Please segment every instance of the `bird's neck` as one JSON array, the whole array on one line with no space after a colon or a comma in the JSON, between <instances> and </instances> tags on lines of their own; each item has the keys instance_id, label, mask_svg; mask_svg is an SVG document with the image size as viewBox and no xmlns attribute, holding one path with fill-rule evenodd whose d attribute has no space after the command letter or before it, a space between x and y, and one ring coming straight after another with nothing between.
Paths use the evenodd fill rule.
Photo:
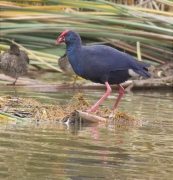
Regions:
<instances>
[{"instance_id":1,"label":"bird's neck","mask_svg":"<svg viewBox=\"0 0 173 180\"><path fill-rule=\"evenodd\" d=\"M21 55L20 54L20 51L14 51L10 49L9 52L11 55L13 54L17 56Z\"/></svg>"},{"instance_id":2,"label":"bird's neck","mask_svg":"<svg viewBox=\"0 0 173 180\"><path fill-rule=\"evenodd\" d=\"M80 65L80 58L79 58L82 47L81 43L76 43L76 41L68 43L66 41L66 53L68 57L68 59L75 73L79 75L81 74L82 68Z\"/></svg>"},{"instance_id":3,"label":"bird's neck","mask_svg":"<svg viewBox=\"0 0 173 180\"><path fill-rule=\"evenodd\" d=\"M82 46L81 47L81 43L74 41L70 41L72 42L66 42L66 51L67 55L69 53L71 53L77 49L79 50Z\"/></svg>"}]
</instances>

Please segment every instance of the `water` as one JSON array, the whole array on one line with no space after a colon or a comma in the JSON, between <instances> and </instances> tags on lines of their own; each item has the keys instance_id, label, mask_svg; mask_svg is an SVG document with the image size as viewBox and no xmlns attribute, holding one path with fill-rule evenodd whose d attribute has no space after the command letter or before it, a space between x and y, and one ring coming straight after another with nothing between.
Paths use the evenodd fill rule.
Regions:
<instances>
[{"instance_id":1,"label":"water","mask_svg":"<svg viewBox=\"0 0 173 180\"><path fill-rule=\"evenodd\" d=\"M107 179L111 180L118 179L132 179L173 180L173 91L134 91L132 95L126 93L119 105L119 109L132 115L143 119L145 123L141 126L111 126L105 127L105 125L98 124L82 125L78 126L72 125L68 128L66 125L50 124L37 124L33 123L0 125L0 179L5 180L32 180L84 180ZM64 90L56 92L32 92L25 89L18 89L18 96L24 96L35 97L39 101L48 103L58 101L62 104L67 102L78 90L74 91ZM85 97L89 98L93 104L99 98L104 91L92 90L82 91ZM109 107L113 106L117 94L115 90L111 95L109 99L102 104ZM1 95L10 94L11 96L14 92L13 89L9 90L1 89Z\"/></svg>"}]
</instances>

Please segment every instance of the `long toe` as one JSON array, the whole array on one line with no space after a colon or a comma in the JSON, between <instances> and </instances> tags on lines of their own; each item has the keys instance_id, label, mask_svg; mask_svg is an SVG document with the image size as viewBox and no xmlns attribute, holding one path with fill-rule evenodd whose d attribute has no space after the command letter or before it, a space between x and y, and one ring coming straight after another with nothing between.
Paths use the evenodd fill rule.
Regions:
<instances>
[{"instance_id":1,"label":"long toe","mask_svg":"<svg viewBox=\"0 0 173 180\"><path fill-rule=\"evenodd\" d=\"M9 86L15 86L15 82L11 83L5 85Z\"/></svg>"}]
</instances>

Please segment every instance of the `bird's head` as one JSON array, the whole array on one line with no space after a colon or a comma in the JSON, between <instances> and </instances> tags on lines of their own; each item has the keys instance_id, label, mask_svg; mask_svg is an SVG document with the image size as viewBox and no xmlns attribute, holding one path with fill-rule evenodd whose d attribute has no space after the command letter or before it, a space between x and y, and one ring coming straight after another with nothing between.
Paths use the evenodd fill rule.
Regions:
<instances>
[{"instance_id":1,"label":"bird's head","mask_svg":"<svg viewBox=\"0 0 173 180\"><path fill-rule=\"evenodd\" d=\"M66 42L65 36L67 36L69 32L69 30L67 30L63 31L63 32L57 39L55 45L57 45L61 43Z\"/></svg>"},{"instance_id":2,"label":"bird's head","mask_svg":"<svg viewBox=\"0 0 173 180\"><path fill-rule=\"evenodd\" d=\"M79 34L73 31L68 30L64 30L66 31L63 31L61 35L57 38L55 45L57 45L64 42L66 43L74 41L78 41L78 39L81 45L81 40Z\"/></svg>"},{"instance_id":3,"label":"bird's head","mask_svg":"<svg viewBox=\"0 0 173 180\"><path fill-rule=\"evenodd\" d=\"M14 54L18 56L19 54L20 56L20 51L18 46L14 44L13 43L10 47L10 51L9 49L10 54Z\"/></svg>"}]
</instances>

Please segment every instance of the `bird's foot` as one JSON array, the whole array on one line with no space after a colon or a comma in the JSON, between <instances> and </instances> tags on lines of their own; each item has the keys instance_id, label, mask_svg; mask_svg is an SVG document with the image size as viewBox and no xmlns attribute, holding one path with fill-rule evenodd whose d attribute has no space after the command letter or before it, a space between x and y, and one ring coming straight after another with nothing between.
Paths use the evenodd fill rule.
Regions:
<instances>
[{"instance_id":1,"label":"bird's foot","mask_svg":"<svg viewBox=\"0 0 173 180\"><path fill-rule=\"evenodd\" d=\"M15 83L11 83L9 84L5 84L8 86L15 86Z\"/></svg>"},{"instance_id":2,"label":"bird's foot","mask_svg":"<svg viewBox=\"0 0 173 180\"><path fill-rule=\"evenodd\" d=\"M75 88L79 86L77 83L71 83L73 84L69 84L70 89L71 88Z\"/></svg>"},{"instance_id":3,"label":"bird's foot","mask_svg":"<svg viewBox=\"0 0 173 180\"><path fill-rule=\"evenodd\" d=\"M109 116L109 118L114 118L116 114L117 110L118 109L112 109L112 111Z\"/></svg>"}]
</instances>

